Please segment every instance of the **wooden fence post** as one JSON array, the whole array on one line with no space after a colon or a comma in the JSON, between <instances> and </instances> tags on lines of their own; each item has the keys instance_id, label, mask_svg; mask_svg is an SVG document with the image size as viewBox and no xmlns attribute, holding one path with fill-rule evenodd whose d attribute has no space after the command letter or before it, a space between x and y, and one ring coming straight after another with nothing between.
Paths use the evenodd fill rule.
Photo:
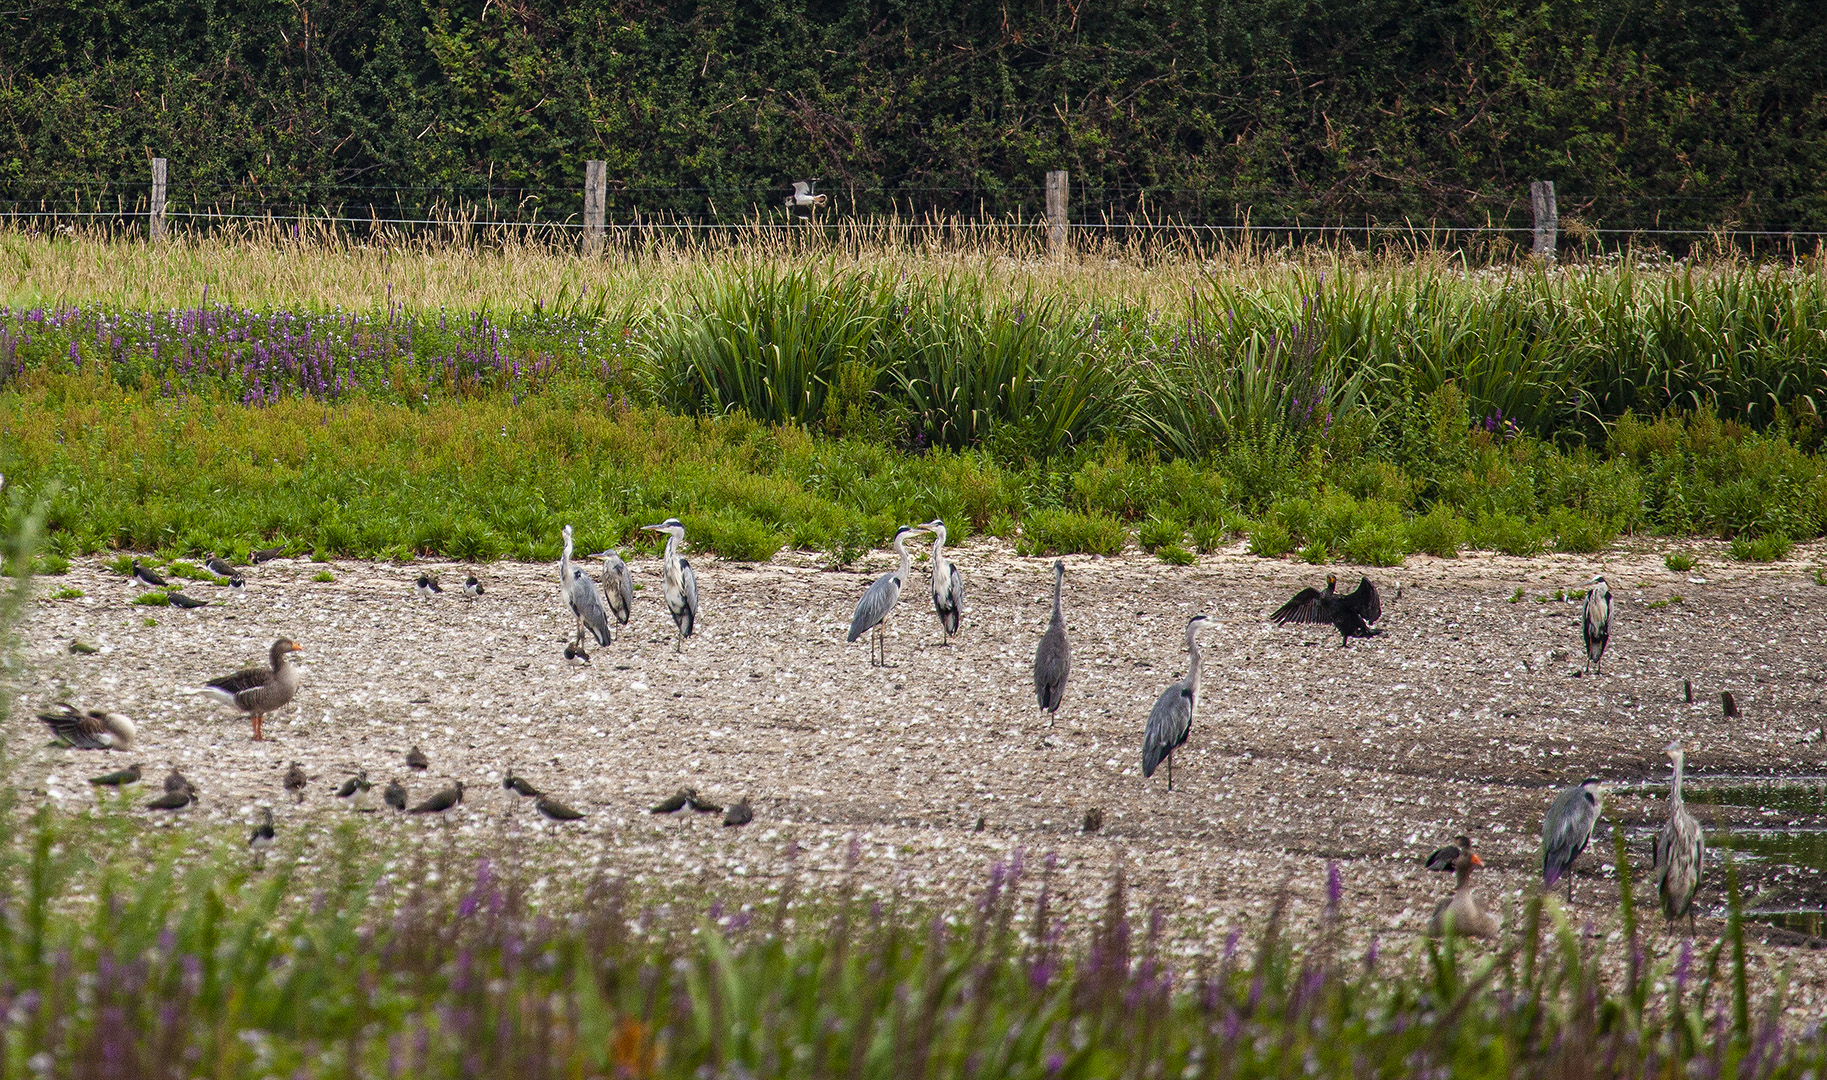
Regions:
<instances>
[{"instance_id":1,"label":"wooden fence post","mask_svg":"<svg viewBox=\"0 0 1827 1080\"><path fill-rule=\"evenodd\" d=\"M1064 170L1051 170L1046 173L1046 212L1049 225L1048 234L1049 254L1058 261L1065 257L1068 241L1067 197L1068 187L1068 172Z\"/></svg>"},{"instance_id":2,"label":"wooden fence post","mask_svg":"<svg viewBox=\"0 0 1827 1080\"><path fill-rule=\"evenodd\" d=\"M159 242L165 239L165 222L167 199L167 159L160 157L151 159L152 175L149 215L149 241Z\"/></svg>"},{"instance_id":3,"label":"wooden fence post","mask_svg":"<svg viewBox=\"0 0 1827 1080\"><path fill-rule=\"evenodd\" d=\"M587 257L600 257L604 244L604 223L606 195L606 160L587 160L586 167L584 198L582 252Z\"/></svg>"},{"instance_id":4,"label":"wooden fence post","mask_svg":"<svg viewBox=\"0 0 1827 1080\"><path fill-rule=\"evenodd\" d=\"M1533 255L1549 261L1557 259L1558 218L1554 185L1552 181L1538 180L1531 183L1531 196L1534 219L1534 232Z\"/></svg>"}]
</instances>

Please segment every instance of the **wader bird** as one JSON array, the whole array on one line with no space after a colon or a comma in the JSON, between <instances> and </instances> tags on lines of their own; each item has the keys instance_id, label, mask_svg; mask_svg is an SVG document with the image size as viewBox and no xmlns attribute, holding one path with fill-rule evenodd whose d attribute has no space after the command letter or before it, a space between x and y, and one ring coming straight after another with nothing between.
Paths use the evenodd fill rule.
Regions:
<instances>
[{"instance_id":1,"label":"wader bird","mask_svg":"<svg viewBox=\"0 0 1827 1080\"><path fill-rule=\"evenodd\" d=\"M1044 711L1056 714L1061 702L1070 667L1070 650L1062 608L1062 591L1065 568L1062 560L1056 560L1054 567L1055 584L1051 619L1037 649L1034 667L1034 681L1039 707Z\"/></svg>"},{"instance_id":2,"label":"wader bird","mask_svg":"<svg viewBox=\"0 0 1827 1080\"><path fill-rule=\"evenodd\" d=\"M677 518L670 518L660 524L643 528L648 531L662 532L668 535L663 555L662 585L666 603L678 629L675 651L681 653L683 640L693 635L699 604L695 574L689 562L678 555L678 548L684 539L685 529Z\"/></svg>"},{"instance_id":3,"label":"wader bird","mask_svg":"<svg viewBox=\"0 0 1827 1080\"><path fill-rule=\"evenodd\" d=\"M1611 599L1605 578L1601 575L1592 579L1583 607L1582 620L1582 631L1588 662L1584 671L1590 671L1596 668L1602 674L1602 657L1608 642L1611 613Z\"/></svg>"},{"instance_id":4,"label":"wader bird","mask_svg":"<svg viewBox=\"0 0 1827 1080\"><path fill-rule=\"evenodd\" d=\"M274 642L269 651L270 669L250 668L210 681L203 690L223 703L251 717L254 741L261 741L263 721L266 715L290 703L299 685L299 671L287 656L303 648L289 639L281 638Z\"/></svg>"},{"instance_id":5,"label":"wader bird","mask_svg":"<svg viewBox=\"0 0 1827 1080\"><path fill-rule=\"evenodd\" d=\"M936 519L920 527L934 536L931 572L931 589L934 608L941 624L945 644L949 645L949 637L958 633L962 614L963 594L962 576L952 562L944 557L943 550L946 539L946 528L942 520Z\"/></svg>"},{"instance_id":6,"label":"wader bird","mask_svg":"<svg viewBox=\"0 0 1827 1080\"><path fill-rule=\"evenodd\" d=\"M1544 820L1542 840L1544 891L1551 890L1564 875L1567 879L1567 900L1571 904L1572 894L1571 866L1587 845L1599 816L1603 787L1599 779L1587 778L1578 785L1564 790L1552 801Z\"/></svg>"},{"instance_id":7,"label":"wader bird","mask_svg":"<svg viewBox=\"0 0 1827 1080\"><path fill-rule=\"evenodd\" d=\"M1143 775L1150 778L1164 757L1168 765L1168 790L1172 792L1172 752L1187 741L1195 714L1198 694L1201 659L1196 633L1207 623L1207 616L1200 614L1191 618L1187 624L1186 637L1189 659L1187 675L1163 691L1154 704L1147 722L1143 751Z\"/></svg>"},{"instance_id":8,"label":"wader bird","mask_svg":"<svg viewBox=\"0 0 1827 1080\"><path fill-rule=\"evenodd\" d=\"M1341 595L1336 593L1337 576L1328 573L1326 589L1322 592L1311 587L1304 589L1272 614L1270 618L1275 624L1300 623L1330 624L1341 633L1341 647L1345 646L1351 637L1370 637L1382 632L1369 626L1380 618L1381 611L1378 593L1367 577L1362 577L1358 586L1351 594Z\"/></svg>"},{"instance_id":9,"label":"wader bird","mask_svg":"<svg viewBox=\"0 0 1827 1080\"><path fill-rule=\"evenodd\" d=\"M1471 884L1472 870L1483 866L1483 860L1473 852L1469 837L1463 835L1456 838L1457 843L1437 850L1428 857L1426 864L1428 870L1457 873L1455 895L1438 902L1430 922L1429 935L1442 938L1447 932L1491 938L1497 937L1499 927L1495 916L1481 907Z\"/></svg>"},{"instance_id":10,"label":"wader bird","mask_svg":"<svg viewBox=\"0 0 1827 1080\"><path fill-rule=\"evenodd\" d=\"M902 593L911 565L911 556L905 547L905 540L919 529L904 525L898 529L893 539L893 547L899 557L899 565L897 569L881 576L871 584L855 607L847 641L853 642L866 632L871 632L871 662L873 666L887 666L885 658L885 628ZM877 655L878 642L881 646L879 663Z\"/></svg>"},{"instance_id":11,"label":"wader bird","mask_svg":"<svg viewBox=\"0 0 1827 1080\"><path fill-rule=\"evenodd\" d=\"M584 627L588 627L600 646L608 646L612 641L606 613L594 584L582 570L572 565L573 540L572 527L568 524L562 529L563 543L559 572L562 588L567 604L577 618L575 643L581 646Z\"/></svg>"},{"instance_id":12,"label":"wader bird","mask_svg":"<svg viewBox=\"0 0 1827 1080\"><path fill-rule=\"evenodd\" d=\"M1688 916L1692 934L1694 919L1693 902L1702 876L1705 853L1704 837L1700 825L1685 809L1682 792L1684 749L1678 740L1666 747L1674 768L1669 801L1669 819L1655 840L1653 876L1666 918L1674 921L1684 914Z\"/></svg>"}]
</instances>

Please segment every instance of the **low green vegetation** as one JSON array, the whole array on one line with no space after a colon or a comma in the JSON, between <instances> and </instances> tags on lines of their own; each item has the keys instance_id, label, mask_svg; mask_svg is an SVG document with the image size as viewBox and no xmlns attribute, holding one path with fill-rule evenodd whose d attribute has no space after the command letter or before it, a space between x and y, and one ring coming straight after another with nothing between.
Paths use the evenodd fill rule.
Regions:
<instances>
[{"instance_id":1,"label":"low green vegetation","mask_svg":"<svg viewBox=\"0 0 1827 1080\"><path fill-rule=\"evenodd\" d=\"M1693 570L1697 561L1689 554L1682 552L1672 552L1665 556L1665 565L1669 570L1680 573L1685 573Z\"/></svg>"}]
</instances>

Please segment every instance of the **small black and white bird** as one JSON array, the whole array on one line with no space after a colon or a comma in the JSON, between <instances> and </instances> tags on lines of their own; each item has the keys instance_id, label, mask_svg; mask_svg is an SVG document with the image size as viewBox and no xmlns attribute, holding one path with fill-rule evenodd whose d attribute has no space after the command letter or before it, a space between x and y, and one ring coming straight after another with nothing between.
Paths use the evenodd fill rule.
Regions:
<instances>
[{"instance_id":1,"label":"small black and white bird","mask_svg":"<svg viewBox=\"0 0 1827 1080\"><path fill-rule=\"evenodd\" d=\"M472 575L467 577L464 586L464 594L470 598L478 597L484 594L484 588L477 578Z\"/></svg>"},{"instance_id":2,"label":"small black and white bird","mask_svg":"<svg viewBox=\"0 0 1827 1080\"><path fill-rule=\"evenodd\" d=\"M304 789L307 783L307 777L299 761L292 761L283 779L283 786L285 790L294 794L297 802L302 803L304 799Z\"/></svg>"},{"instance_id":3,"label":"small black and white bird","mask_svg":"<svg viewBox=\"0 0 1827 1080\"><path fill-rule=\"evenodd\" d=\"M820 178L814 177L806 180L797 180L792 182L793 195L786 197L785 205L790 208L804 208L819 207L826 204L828 197L824 194L815 194L812 189Z\"/></svg>"},{"instance_id":4,"label":"small black and white bird","mask_svg":"<svg viewBox=\"0 0 1827 1080\"><path fill-rule=\"evenodd\" d=\"M212 573L221 578L232 578L237 576L235 569L231 564L212 553L205 563L206 568Z\"/></svg>"},{"instance_id":5,"label":"small black and white bird","mask_svg":"<svg viewBox=\"0 0 1827 1080\"><path fill-rule=\"evenodd\" d=\"M1341 648L1353 637L1372 637L1382 632L1370 626L1379 620L1381 612L1379 594L1368 578L1362 576L1358 587L1350 594L1337 594L1337 576L1328 573L1324 592L1310 587L1304 589L1270 615L1270 620L1276 624L1301 623L1331 624L1341 633Z\"/></svg>"},{"instance_id":6,"label":"small black and white bird","mask_svg":"<svg viewBox=\"0 0 1827 1080\"><path fill-rule=\"evenodd\" d=\"M695 802L697 797L694 789L687 787L679 790L658 804L650 808L650 813L659 814L676 812Z\"/></svg>"},{"instance_id":7,"label":"small black and white bird","mask_svg":"<svg viewBox=\"0 0 1827 1080\"><path fill-rule=\"evenodd\" d=\"M572 666L588 666L590 662L590 655L578 644L567 641L564 651L564 658Z\"/></svg>"},{"instance_id":8,"label":"small black and white bird","mask_svg":"<svg viewBox=\"0 0 1827 1080\"><path fill-rule=\"evenodd\" d=\"M284 554L284 545L251 552L250 561L255 564L259 564L279 558Z\"/></svg>"},{"instance_id":9,"label":"small black and white bird","mask_svg":"<svg viewBox=\"0 0 1827 1080\"><path fill-rule=\"evenodd\" d=\"M437 581L427 575L420 575L417 580L416 591L422 597L431 598L443 591Z\"/></svg>"},{"instance_id":10,"label":"small black and white bird","mask_svg":"<svg viewBox=\"0 0 1827 1080\"><path fill-rule=\"evenodd\" d=\"M336 794L339 799L343 799L352 810L359 812L368 812L374 809L371 802L372 783L368 781L365 770L347 780L339 789Z\"/></svg>"},{"instance_id":11,"label":"small black and white bird","mask_svg":"<svg viewBox=\"0 0 1827 1080\"><path fill-rule=\"evenodd\" d=\"M536 798L543 794L540 791L522 777L517 777L510 770L504 775L503 784L504 789L515 792L519 796Z\"/></svg>"},{"instance_id":12,"label":"small black and white bird","mask_svg":"<svg viewBox=\"0 0 1827 1080\"><path fill-rule=\"evenodd\" d=\"M168 585L167 580L158 574L144 567L137 559L132 562L131 576L145 584L157 587L164 587Z\"/></svg>"},{"instance_id":13,"label":"small black and white bird","mask_svg":"<svg viewBox=\"0 0 1827 1080\"><path fill-rule=\"evenodd\" d=\"M141 778L141 764L135 763L124 769L91 778L89 782L93 785L118 787L139 782Z\"/></svg>"},{"instance_id":14,"label":"small black and white bird","mask_svg":"<svg viewBox=\"0 0 1827 1080\"><path fill-rule=\"evenodd\" d=\"M171 591L166 594L171 605L184 609L191 609L209 606L208 602L189 597L178 591Z\"/></svg>"},{"instance_id":15,"label":"small black and white bird","mask_svg":"<svg viewBox=\"0 0 1827 1080\"><path fill-rule=\"evenodd\" d=\"M245 595L245 579L238 575L229 578L228 585L232 591L231 594L236 596Z\"/></svg>"},{"instance_id":16,"label":"small black and white bird","mask_svg":"<svg viewBox=\"0 0 1827 1080\"><path fill-rule=\"evenodd\" d=\"M753 819L752 809L745 796L730 806L724 816L722 824L726 827L739 827L750 823Z\"/></svg>"},{"instance_id":17,"label":"small black and white bird","mask_svg":"<svg viewBox=\"0 0 1827 1080\"><path fill-rule=\"evenodd\" d=\"M566 805L546 795L540 794L535 799L535 809L547 819L555 821L569 821L582 819L585 815L581 812Z\"/></svg>"},{"instance_id":18,"label":"small black and white bird","mask_svg":"<svg viewBox=\"0 0 1827 1080\"><path fill-rule=\"evenodd\" d=\"M262 808L262 822L255 826L251 834L248 842L250 849L260 852L274 844L276 837L271 808Z\"/></svg>"},{"instance_id":19,"label":"small black and white bird","mask_svg":"<svg viewBox=\"0 0 1827 1080\"><path fill-rule=\"evenodd\" d=\"M701 813L723 813L725 808L699 796L693 791L687 803L693 811Z\"/></svg>"},{"instance_id":20,"label":"small black and white bird","mask_svg":"<svg viewBox=\"0 0 1827 1080\"><path fill-rule=\"evenodd\" d=\"M416 744L407 753L405 761L407 766L414 770L423 771L429 768L429 760Z\"/></svg>"},{"instance_id":21,"label":"small black and white bird","mask_svg":"<svg viewBox=\"0 0 1827 1080\"><path fill-rule=\"evenodd\" d=\"M145 808L153 810L180 810L191 804L195 798L195 789L187 784L176 791L169 791L147 802Z\"/></svg>"},{"instance_id":22,"label":"small black and white bird","mask_svg":"<svg viewBox=\"0 0 1827 1080\"><path fill-rule=\"evenodd\" d=\"M441 813L458 805L463 801L464 785L462 781L456 781L453 786L435 794L410 809L411 814Z\"/></svg>"},{"instance_id":23,"label":"small black and white bird","mask_svg":"<svg viewBox=\"0 0 1827 1080\"><path fill-rule=\"evenodd\" d=\"M404 811L407 806L408 797L406 787L395 779L390 781L384 791L383 797L386 804L398 811Z\"/></svg>"}]
</instances>

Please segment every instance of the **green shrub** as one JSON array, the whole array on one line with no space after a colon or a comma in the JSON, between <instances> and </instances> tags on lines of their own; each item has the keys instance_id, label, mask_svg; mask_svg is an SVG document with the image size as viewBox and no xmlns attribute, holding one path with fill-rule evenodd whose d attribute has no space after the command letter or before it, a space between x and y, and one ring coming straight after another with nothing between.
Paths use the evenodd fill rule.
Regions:
<instances>
[{"instance_id":1,"label":"green shrub","mask_svg":"<svg viewBox=\"0 0 1827 1080\"><path fill-rule=\"evenodd\" d=\"M1610 519L1591 512L1582 512L1558 507L1550 516L1548 525L1554 537L1556 550L1565 553L1599 553L1609 548L1616 539L1617 531Z\"/></svg>"},{"instance_id":2,"label":"green shrub","mask_svg":"<svg viewBox=\"0 0 1827 1080\"><path fill-rule=\"evenodd\" d=\"M726 512L712 516L691 518L687 524L694 545L701 545L726 559L744 562L766 562L787 543L785 536L747 514Z\"/></svg>"},{"instance_id":3,"label":"green shrub","mask_svg":"<svg viewBox=\"0 0 1827 1080\"><path fill-rule=\"evenodd\" d=\"M1730 551L1733 558L1741 561L1765 563L1780 561L1787 558L1794 546L1787 535L1778 532L1756 537L1742 535L1731 540Z\"/></svg>"},{"instance_id":4,"label":"green shrub","mask_svg":"<svg viewBox=\"0 0 1827 1080\"><path fill-rule=\"evenodd\" d=\"M1292 550L1297 546L1293 535L1283 520L1272 514L1254 523L1250 529L1249 550L1254 554L1265 557L1279 557Z\"/></svg>"},{"instance_id":5,"label":"green shrub","mask_svg":"<svg viewBox=\"0 0 1827 1080\"><path fill-rule=\"evenodd\" d=\"M1198 521L1190 528L1192 539L1198 551L1202 553L1211 553L1225 546L1231 538L1249 531L1250 527L1248 520L1235 515L1228 514L1219 519Z\"/></svg>"},{"instance_id":6,"label":"green shrub","mask_svg":"<svg viewBox=\"0 0 1827 1080\"><path fill-rule=\"evenodd\" d=\"M121 555L107 561L103 566L109 571L124 577L132 577L134 557L130 555Z\"/></svg>"},{"instance_id":7,"label":"green shrub","mask_svg":"<svg viewBox=\"0 0 1827 1080\"><path fill-rule=\"evenodd\" d=\"M336 580L335 575L327 569L318 571L313 575L311 581L322 583L330 583Z\"/></svg>"},{"instance_id":8,"label":"green shrub","mask_svg":"<svg viewBox=\"0 0 1827 1080\"><path fill-rule=\"evenodd\" d=\"M1142 523L1136 531L1136 541L1143 550L1153 553L1164 546L1179 546L1187 530L1181 521L1171 518L1154 517Z\"/></svg>"},{"instance_id":9,"label":"green shrub","mask_svg":"<svg viewBox=\"0 0 1827 1080\"><path fill-rule=\"evenodd\" d=\"M1304 561L1310 564L1324 564L1330 561L1331 555L1329 547L1322 541L1315 540L1310 542L1299 550L1299 557Z\"/></svg>"},{"instance_id":10,"label":"green shrub","mask_svg":"<svg viewBox=\"0 0 1827 1080\"><path fill-rule=\"evenodd\" d=\"M1540 553L1544 548L1547 534L1541 525L1510 514L1498 512L1484 516L1473 526L1471 543L1474 547L1514 556L1530 556Z\"/></svg>"},{"instance_id":11,"label":"green shrub","mask_svg":"<svg viewBox=\"0 0 1827 1080\"><path fill-rule=\"evenodd\" d=\"M1683 573L1691 571L1696 566L1696 561L1691 555L1681 552L1672 552L1665 556L1665 565L1669 570Z\"/></svg>"},{"instance_id":12,"label":"green shrub","mask_svg":"<svg viewBox=\"0 0 1827 1080\"><path fill-rule=\"evenodd\" d=\"M71 564L69 559L59 554L49 552L45 552L37 555L34 559L34 573L41 575L60 576L68 573Z\"/></svg>"},{"instance_id":13,"label":"green shrub","mask_svg":"<svg viewBox=\"0 0 1827 1080\"><path fill-rule=\"evenodd\" d=\"M58 589L49 596L50 600L69 600L81 598L85 595L84 591L80 589L66 586Z\"/></svg>"},{"instance_id":14,"label":"green shrub","mask_svg":"<svg viewBox=\"0 0 1827 1080\"><path fill-rule=\"evenodd\" d=\"M138 595L134 600L133 604L148 606L168 606L170 601L166 592L158 590L152 590Z\"/></svg>"},{"instance_id":15,"label":"green shrub","mask_svg":"<svg viewBox=\"0 0 1827 1080\"><path fill-rule=\"evenodd\" d=\"M1124 528L1115 518L1107 515L1086 515L1069 511L1039 510L1028 515L1023 521L1022 532L1017 544L1018 553L1029 556L1045 554L1068 554L1079 553L1113 555L1121 551L1127 538Z\"/></svg>"},{"instance_id":16,"label":"green shrub","mask_svg":"<svg viewBox=\"0 0 1827 1080\"><path fill-rule=\"evenodd\" d=\"M1197 560L1196 556L1177 543L1172 543L1160 547L1154 552L1163 562L1179 566L1193 565Z\"/></svg>"},{"instance_id":17,"label":"green shrub","mask_svg":"<svg viewBox=\"0 0 1827 1080\"><path fill-rule=\"evenodd\" d=\"M1366 524L1354 532L1347 540L1342 553L1348 561L1359 564L1380 567L1393 567L1403 564L1406 553L1406 538L1400 524Z\"/></svg>"},{"instance_id":18,"label":"green shrub","mask_svg":"<svg viewBox=\"0 0 1827 1080\"><path fill-rule=\"evenodd\" d=\"M1428 513L1414 518L1408 523L1407 534L1408 547L1412 550L1443 558L1456 558L1465 537L1465 522L1444 503L1437 503Z\"/></svg>"}]
</instances>

